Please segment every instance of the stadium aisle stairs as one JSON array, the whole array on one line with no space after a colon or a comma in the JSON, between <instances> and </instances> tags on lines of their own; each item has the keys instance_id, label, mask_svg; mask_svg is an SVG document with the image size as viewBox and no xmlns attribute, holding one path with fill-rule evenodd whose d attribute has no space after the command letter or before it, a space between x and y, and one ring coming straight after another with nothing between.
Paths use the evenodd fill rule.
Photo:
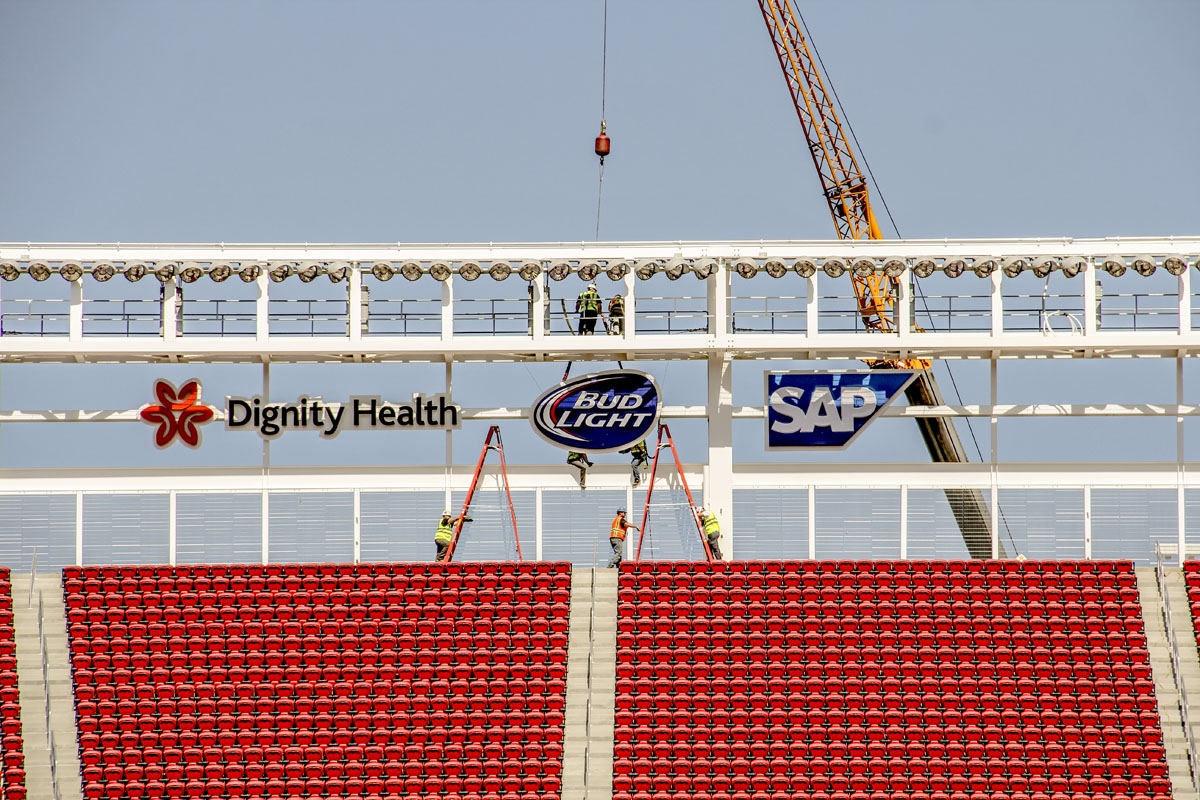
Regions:
<instances>
[{"instance_id":1,"label":"stadium aisle stairs","mask_svg":"<svg viewBox=\"0 0 1200 800\"><path fill-rule=\"evenodd\" d=\"M576 569L572 573L571 615L569 631L566 711L564 723L564 743L562 800L610 800L612 793L615 684L617 593L617 571L608 569Z\"/></svg>"},{"instance_id":2,"label":"stadium aisle stairs","mask_svg":"<svg viewBox=\"0 0 1200 800\"><path fill-rule=\"evenodd\" d=\"M1153 567L1135 568L1148 645L1173 794L1174 800L1197 800L1186 751L1186 740L1181 725L1178 694L1173 677L1169 651L1164 629L1162 603ZM1196 659L1195 641L1189 629L1175 630L1177 639L1181 645L1186 685L1200 686L1200 663ZM1168 589L1173 609L1186 611L1187 607L1182 572L1176 569L1167 569ZM1176 612L1176 628L1188 621L1188 615Z\"/></svg>"},{"instance_id":3,"label":"stadium aisle stairs","mask_svg":"<svg viewBox=\"0 0 1200 800\"><path fill-rule=\"evenodd\" d=\"M44 612L44 628L47 641L51 718L57 756L58 782L62 800L78 800L82 797L78 756L73 694L67 652L66 626L60 573L37 575L31 607L29 601L29 573L13 576L14 601L14 620L17 636L18 673L26 765L28 800L50 800L54 798L46 733L45 698L38 628L38 594L42 596Z\"/></svg>"}]
</instances>

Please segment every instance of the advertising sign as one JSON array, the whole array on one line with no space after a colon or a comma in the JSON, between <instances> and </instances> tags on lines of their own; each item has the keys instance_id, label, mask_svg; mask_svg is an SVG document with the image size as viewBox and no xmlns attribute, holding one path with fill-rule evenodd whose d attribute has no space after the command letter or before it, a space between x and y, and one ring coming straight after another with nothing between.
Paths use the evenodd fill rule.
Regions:
<instances>
[{"instance_id":1,"label":"advertising sign","mask_svg":"<svg viewBox=\"0 0 1200 800\"><path fill-rule=\"evenodd\" d=\"M866 370L850 372L766 372L766 446L768 450L799 449L844 449L915 379L917 372L910 370Z\"/></svg>"},{"instance_id":2,"label":"advertising sign","mask_svg":"<svg viewBox=\"0 0 1200 800\"><path fill-rule=\"evenodd\" d=\"M543 440L564 449L592 453L614 452L629 447L645 438L655 428L660 410L660 394L654 378L643 372L631 370L613 370L582 376L546 391L534 401L530 415L531 426Z\"/></svg>"}]
</instances>

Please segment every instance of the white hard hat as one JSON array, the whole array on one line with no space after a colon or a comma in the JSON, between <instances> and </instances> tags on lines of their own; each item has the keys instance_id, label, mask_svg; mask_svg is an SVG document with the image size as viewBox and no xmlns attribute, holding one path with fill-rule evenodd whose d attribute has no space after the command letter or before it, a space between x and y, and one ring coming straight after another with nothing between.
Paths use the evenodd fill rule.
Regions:
<instances>
[{"instance_id":1,"label":"white hard hat","mask_svg":"<svg viewBox=\"0 0 1200 800\"><path fill-rule=\"evenodd\" d=\"M707 510L703 507L701 507L697 509L697 513L701 515L705 515Z\"/></svg>"},{"instance_id":2,"label":"white hard hat","mask_svg":"<svg viewBox=\"0 0 1200 800\"><path fill-rule=\"evenodd\" d=\"M594 282L589 284L588 289L591 290L596 290L596 285Z\"/></svg>"},{"instance_id":3,"label":"white hard hat","mask_svg":"<svg viewBox=\"0 0 1200 800\"><path fill-rule=\"evenodd\" d=\"M451 516L453 510L449 509L445 509L442 514L442 516Z\"/></svg>"}]
</instances>

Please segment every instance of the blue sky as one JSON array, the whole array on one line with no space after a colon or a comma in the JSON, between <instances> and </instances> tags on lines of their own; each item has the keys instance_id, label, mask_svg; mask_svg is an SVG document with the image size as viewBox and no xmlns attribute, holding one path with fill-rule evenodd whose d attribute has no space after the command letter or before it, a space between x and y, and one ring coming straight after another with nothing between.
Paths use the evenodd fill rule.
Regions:
<instances>
[{"instance_id":1,"label":"blue sky","mask_svg":"<svg viewBox=\"0 0 1200 800\"><path fill-rule=\"evenodd\" d=\"M0 99L0 241L499 241L591 239L595 229L597 164L591 148L600 120L601 0L483 2L83 2L8 0L0 5ZM1198 233L1200 78L1194 56L1200 6L1190 0L1081 0L980 2L801 2L817 46L902 233L908 237L1180 235ZM830 238L834 231L757 6L750 0L610 0L607 118L614 148L606 172L601 239ZM133 367L128 390L101 387L102 368L3 368L0 393L5 407L141 405L151 373ZM1063 384L1147 381L1157 399L1174 400L1166 364L1091 368ZM56 460L28 449L40 434L12 428L0 439L5 465ZM279 392L310 381L338 386L353 369L280 368ZM962 364L963 383L978 396L985 369ZM373 392L378 374L358 370L355 386ZM106 450L121 436L97 431L94 449ZM516 393L533 397L544 380L539 372ZM247 394L242 377L229 387L209 391Z\"/></svg>"}]
</instances>

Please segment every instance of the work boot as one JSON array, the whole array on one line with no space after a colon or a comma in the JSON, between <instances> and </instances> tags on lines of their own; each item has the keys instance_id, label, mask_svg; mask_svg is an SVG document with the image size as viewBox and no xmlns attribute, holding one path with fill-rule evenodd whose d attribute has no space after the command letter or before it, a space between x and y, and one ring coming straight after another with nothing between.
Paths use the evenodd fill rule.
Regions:
<instances>
[{"instance_id":1,"label":"work boot","mask_svg":"<svg viewBox=\"0 0 1200 800\"><path fill-rule=\"evenodd\" d=\"M580 478L580 486L581 490L586 489L586 473L581 471Z\"/></svg>"}]
</instances>

